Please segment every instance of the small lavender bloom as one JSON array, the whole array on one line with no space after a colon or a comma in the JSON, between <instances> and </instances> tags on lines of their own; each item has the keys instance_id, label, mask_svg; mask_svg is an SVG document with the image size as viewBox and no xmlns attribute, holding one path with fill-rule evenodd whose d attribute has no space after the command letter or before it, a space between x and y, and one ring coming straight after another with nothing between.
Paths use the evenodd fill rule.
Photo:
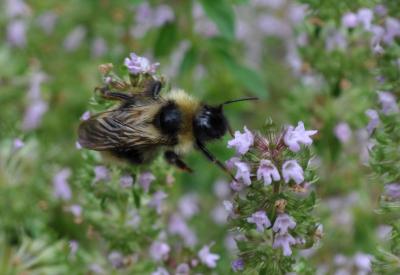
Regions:
<instances>
[{"instance_id":1,"label":"small lavender bloom","mask_svg":"<svg viewBox=\"0 0 400 275\"><path fill-rule=\"evenodd\" d=\"M357 18L358 20L363 26L366 31L369 31L371 28L371 23L373 19L373 13L370 9L366 8L361 8L363 9L358 10L357 14Z\"/></svg>"},{"instance_id":2,"label":"small lavender bloom","mask_svg":"<svg viewBox=\"0 0 400 275\"><path fill-rule=\"evenodd\" d=\"M375 6L374 9L375 14L377 14L377 15L382 17L386 15L387 13L387 9L384 5L380 4L379 4Z\"/></svg>"},{"instance_id":3,"label":"small lavender bloom","mask_svg":"<svg viewBox=\"0 0 400 275\"><path fill-rule=\"evenodd\" d=\"M43 115L45 114L48 109L48 104L44 101L40 99L36 100L34 100L28 107L25 112L21 128L25 131L32 130L38 127L40 124L42 120Z\"/></svg>"},{"instance_id":4,"label":"small lavender bloom","mask_svg":"<svg viewBox=\"0 0 400 275\"><path fill-rule=\"evenodd\" d=\"M5 6L5 11L6 15L10 18L18 16L25 16L29 14L30 13L30 9L28 5L22 0L7 0Z\"/></svg>"},{"instance_id":5,"label":"small lavender bloom","mask_svg":"<svg viewBox=\"0 0 400 275\"><path fill-rule=\"evenodd\" d=\"M198 199L198 197L194 194L187 194L180 199L178 203L178 207L180 212L184 218L190 218L199 212Z\"/></svg>"},{"instance_id":6,"label":"small lavender bloom","mask_svg":"<svg viewBox=\"0 0 400 275\"><path fill-rule=\"evenodd\" d=\"M72 240L69 242L70 256L74 257L76 254L79 247L79 243L75 240Z\"/></svg>"},{"instance_id":7,"label":"small lavender bloom","mask_svg":"<svg viewBox=\"0 0 400 275\"><path fill-rule=\"evenodd\" d=\"M168 5L162 4L155 9L154 14L153 20L154 20L153 24L157 27L164 25L165 23L173 21L175 18L175 16L173 10Z\"/></svg>"},{"instance_id":8,"label":"small lavender bloom","mask_svg":"<svg viewBox=\"0 0 400 275\"><path fill-rule=\"evenodd\" d=\"M131 211L129 214L130 217L126 223L128 225L134 229L137 229L141 221L141 216L135 211Z\"/></svg>"},{"instance_id":9,"label":"small lavender bloom","mask_svg":"<svg viewBox=\"0 0 400 275\"><path fill-rule=\"evenodd\" d=\"M330 30L326 38L325 45L325 47L328 52L336 49L343 50L345 50L347 47L347 42L346 37L341 31L337 30Z\"/></svg>"},{"instance_id":10,"label":"small lavender bloom","mask_svg":"<svg viewBox=\"0 0 400 275\"><path fill-rule=\"evenodd\" d=\"M223 199L229 196L230 192L229 185L226 181L222 180L218 180L214 185L213 191L214 189L214 193L219 199Z\"/></svg>"},{"instance_id":11,"label":"small lavender bloom","mask_svg":"<svg viewBox=\"0 0 400 275\"><path fill-rule=\"evenodd\" d=\"M223 225L226 224L228 218L228 214L224 206L218 205L212 210L211 215L212 218L215 223L219 225Z\"/></svg>"},{"instance_id":12,"label":"small lavender bloom","mask_svg":"<svg viewBox=\"0 0 400 275\"><path fill-rule=\"evenodd\" d=\"M240 161L240 158L236 157L233 157L231 158L225 162L226 166L229 170L233 170L236 166L235 167L235 163Z\"/></svg>"},{"instance_id":13,"label":"small lavender bloom","mask_svg":"<svg viewBox=\"0 0 400 275\"><path fill-rule=\"evenodd\" d=\"M210 268L215 268L216 266L216 262L220 257L219 255L211 253L210 250L210 246L207 246L207 245L203 247L198 253L199 260L204 264Z\"/></svg>"},{"instance_id":14,"label":"small lavender bloom","mask_svg":"<svg viewBox=\"0 0 400 275\"><path fill-rule=\"evenodd\" d=\"M52 11L48 11L38 17L37 20L39 27L48 35L52 33L56 24L56 23L58 16L53 12Z\"/></svg>"},{"instance_id":15,"label":"small lavender bloom","mask_svg":"<svg viewBox=\"0 0 400 275\"><path fill-rule=\"evenodd\" d=\"M285 213L280 213L277 217L272 228L274 232L281 234L285 234L288 233L288 229L292 229L296 227L296 223L292 217Z\"/></svg>"},{"instance_id":16,"label":"small lavender bloom","mask_svg":"<svg viewBox=\"0 0 400 275\"><path fill-rule=\"evenodd\" d=\"M400 36L400 20L391 17L387 17L385 23L386 31L384 36L383 39L386 44L391 45L396 37Z\"/></svg>"},{"instance_id":17,"label":"small lavender bloom","mask_svg":"<svg viewBox=\"0 0 400 275\"><path fill-rule=\"evenodd\" d=\"M156 191L158 192L154 193L151 199L148 203L148 206L155 209L158 214L161 214L162 210L163 204L164 199L167 197L167 194L161 191Z\"/></svg>"},{"instance_id":18,"label":"small lavender bloom","mask_svg":"<svg viewBox=\"0 0 400 275\"><path fill-rule=\"evenodd\" d=\"M334 131L335 136L339 139L340 142L344 144L348 142L351 138L352 134L351 128L349 126L346 122L340 122L335 126Z\"/></svg>"},{"instance_id":19,"label":"small lavender bloom","mask_svg":"<svg viewBox=\"0 0 400 275\"><path fill-rule=\"evenodd\" d=\"M244 268L244 260L241 258L239 258L235 260L231 263L232 270L235 272L242 271Z\"/></svg>"},{"instance_id":20,"label":"small lavender bloom","mask_svg":"<svg viewBox=\"0 0 400 275\"><path fill-rule=\"evenodd\" d=\"M250 216L252 217L248 217L247 220L248 223L254 223L258 232L263 232L265 228L267 228L271 226L271 223L266 214L265 211L257 211Z\"/></svg>"},{"instance_id":21,"label":"small lavender bloom","mask_svg":"<svg viewBox=\"0 0 400 275\"><path fill-rule=\"evenodd\" d=\"M63 43L63 46L66 51L69 52L75 51L81 44L86 35L87 30L86 29L85 27L81 26L77 26L68 34Z\"/></svg>"},{"instance_id":22,"label":"small lavender bloom","mask_svg":"<svg viewBox=\"0 0 400 275\"><path fill-rule=\"evenodd\" d=\"M371 135L376 128L377 128L380 123L380 121L379 116L377 111L372 109L368 109L365 113L370 119L370 120L366 128L369 135Z\"/></svg>"},{"instance_id":23,"label":"small lavender bloom","mask_svg":"<svg viewBox=\"0 0 400 275\"><path fill-rule=\"evenodd\" d=\"M94 57L98 57L102 56L106 53L108 48L105 39L101 37L97 37L92 41L91 50L92 54Z\"/></svg>"},{"instance_id":24,"label":"small lavender bloom","mask_svg":"<svg viewBox=\"0 0 400 275\"><path fill-rule=\"evenodd\" d=\"M122 268L124 265L124 255L117 251L112 251L108 256L108 260L114 268Z\"/></svg>"},{"instance_id":25,"label":"small lavender bloom","mask_svg":"<svg viewBox=\"0 0 400 275\"><path fill-rule=\"evenodd\" d=\"M377 55L382 55L385 51L383 47L382 47L380 43L376 43L372 48L373 53Z\"/></svg>"},{"instance_id":26,"label":"small lavender bloom","mask_svg":"<svg viewBox=\"0 0 400 275\"><path fill-rule=\"evenodd\" d=\"M95 264L91 264L89 267L90 272L94 273L95 274L105 274L104 269L98 264L94 263Z\"/></svg>"},{"instance_id":27,"label":"small lavender bloom","mask_svg":"<svg viewBox=\"0 0 400 275\"><path fill-rule=\"evenodd\" d=\"M82 213L82 207L78 204L74 204L70 206L68 210L70 211L68 212L71 212L74 217L77 218L81 217Z\"/></svg>"},{"instance_id":28,"label":"small lavender bloom","mask_svg":"<svg viewBox=\"0 0 400 275\"><path fill-rule=\"evenodd\" d=\"M20 19L13 19L7 26L7 40L10 45L16 47L22 48L26 46L26 23L24 20Z\"/></svg>"},{"instance_id":29,"label":"small lavender bloom","mask_svg":"<svg viewBox=\"0 0 400 275\"><path fill-rule=\"evenodd\" d=\"M366 274L370 272L371 272L371 262L373 258L371 255L362 253L358 253L353 257L354 264L358 269L359 271L363 271L366 273L358 273L361 274Z\"/></svg>"},{"instance_id":30,"label":"small lavender bloom","mask_svg":"<svg viewBox=\"0 0 400 275\"><path fill-rule=\"evenodd\" d=\"M245 184L240 181L232 181L229 186L230 186L230 187L233 191L238 192L242 191L246 186Z\"/></svg>"},{"instance_id":31,"label":"small lavender bloom","mask_svg":"<svg viewBox=\"0 0 400 275\"><path fill-rule=\"evenodd\" d=\"M254 142L254 137L252 133L245 127L244 128L244 132L243 134L238 131L235 131L234 135L234 139L228 141L228 148L235 148L238 155L242 155L246 153L253 144Z\"/></svg>"},{"instance_id":32,"label":"small lavender bloom","mask_svg":"<svg viewBox=\"0 0 400 275\"><path fill-rule=\"evenodd\" d=\"M293 4L295 5L290 5L288 9L288 17L293 25L300 24L298 23L303 22L305 17L307 13L307 6L305 5Z\"/></svg>"},{"instance_id":33,"label":"small lavender bloom","mask_svg":"<svg viewBox=\"0 0 400 275\"><path fill-rule=\"evenodd\" d=\"M86 111L81 115L80 119L81 121L85 121L89 119L91 116L90 111Z\"/></svg>"},{"instance_id":34,"label":"small lavender bloom","mask_svg":"<svg viewBox=\"0 0 400 275\"><path fill-rule=\"evenodd\" d=\"M169 275L169 273L166 269L162 267L158 267L156 271L152 272L152 274L150 275Z\"/></svg>"},{"instance_id":35,"label":"small lavender bloom","mask_svg":"<svg viewBox=\"0 0 400 275\"><path fill-rule=\"evenodd\" d=\"M151 172L143 172L139 177L139 184L143 189L146 192L148 192L151 184L156 178L155 177Z\"/></svg>"},{"instance_id":36,"label":"small lavender bloom","mask_svg":"<svg viewBox=\"0 0 400 275\"><path fill-rule=\"evenodd\" d=\"M282 235L280 234L275 235L275 240L273 244L273 248L276 248L274 249L281 247L283 252L284 257L285 256L289 256L292 254L291 245L295 245L296 244L296 240L289 234L287 233Z\"/></svg>"},{"instance_id":37,"label":"small lavender bloom","mask_svg":"<svg viewBox=\"0 0 400 275\"><path fill-rule=\"evenodd\" d=\"M302 167L298 164L296 160L288 160L283 164L282 169L282 175L285 182L286 183L287 183L292 179L298 184L302 183L304 180L304 173Z\"/></svg>"},{"instance_id":38,"label":"small lavender bloom","mask_svg":"<svg viewBox=\"0 0 400 275\"><path fill-rule=\"evenodd\" d=\"M242 179L243 183L248 186L251 185L250 172L250 168L248 164L244 162L236 162L235 164L237 168L237 172L236 173L235 178L239 180Z\"/></svg>"},{"instance_id":39,"label":"small lavender bloom","mask_svg":"<svg viewBox=\"0 0 400 275\"><path fill-rule=\"evenodd\" d=\"M355 14L351 12L347 12L349 13L344 14L341 19L342 25L348 28L355 28L357 26L358 22L358 16Z\"/></svg>"},{"instance_id":40,"label":"small lavender bloom","mask_svg":"<svg viewBox=\"0 0 400 275\"><path fill-rule=\"evenodd\" d=\"M395 96L391 93L382 91L378 93L379 101L382 106L382 112L387 115L393 113L398 113L399 111L399 109L397 105Z\"/></svg>"},{"instance_id":41,"label":"small lavender bloom","mask_svg":"<svg viewBox=\"0 0 400 275\"><path fill-rule=\"evenodd\" d=\"M132 176L131 176L127 174L123 175L122 175L120 179L120 186L123 188L128 188L132 187L133 183L133 179Z\"/></svg>"},{"instance_id":42,"label":"small lavender bloom","mask_svg":"<svg viewBox=\"0 0 400 275\"><path fill-rule=\"evenodd\" d=\"M13 150L15 151L21 149L25 144L21 139L17 138L15 140L14 138L13 145Z\"/></svg>"},{"instance_id":43,"label":"small lavender bloom","mask_svg":"<svg viewBox=\"0 0 400 275\"><path fill-rule=\"evenodd\" d=\"M223 205L225 209L229 214L233 214L234 206L233 208L233 203L227 200L224 200L223 203Z\"/></svg>"},{"instance_id":44,"label":"small lavender bloom","mask_svg":"<svg viewBox=\"0 0 400 275\"><path fill-rule=\"evenodd\" d=\"M40 71L37 71L32 74L29 80L29 88L27 94L28 97L30 101L40 100L41 98L41 86L44 81L48 80L48 76L44 73Z\"/></svg>"},{"instance_id":45,"label":"small lavender bloom","mask_svg":"<svg viewBox=\"0 0 400 275\"><path fill-rule=\"evenodd\" d=\"M168 230L171 235L178 235L184 240L185 244L186 245L190 247L194 246L197 242L197 238L193 231L189 228L185 221L181 216L177 214L173 214L170 218L168 226Z\"/></svg>"},{"instance_id":46,"label":"small lavender bloom","mask_svg":"<svg viewBox=\"0 0 400 275\"><path fill-rule=\"evenodd\" d=\"M176 269L175 275L189 275L190 273L190 268L188 264L186 263L182 263L178 265Z\"/></svg>"},{"instance_id":47,"label":"small lavender bloom","mask_svg":"<svg viewBox=\"0 0 400 275\"><path fill-rule=\"evenodd\" d=\"M384 186L386 196L387 196L393 199L400 199L400 184L398 183L393 183L389 184L386 184L385 187Z\"/></svg>"},{"instance_id":48,"label":"small lavender bloom","mask_svg":"<svg viewBox=\"0 0 400 275\"><path fill-rule=\"evenodd\" d=\"M286 131L285 135L284 136L284 143L288 146L290 150L294 152L298 152L301 148L300 145L303 144L308 146L312 144L312 139L309 137L317 133L317 130L305 130L304 124L301 120L296 127L296 128L290 125Z\"/></svg>"},{"instance_id":49,"label":"small lavender bloom","mask_svg":"<svg viewBox=\"0 0 400 275\"><path fill-rule=\"evenodd\" d=\"M53 178L53 189L54 189L53 193L55 197L64 200L69 200L72 198L72 194L71 190L67 181L71 174L71 170L67 168L65 168L56 173L56 174Z\"/></svg>"},{"instance_id":50,"label":"small lavender bloom","mask_svg":"<svg viewBox=\"0 0 400 275\"><path fill-rule=\"evenodd\" d=\"M155 261L157 262L166 260L168 257L170 250L170 248L168 244L160 241L157 241L153 242L149 250L150 257Z\"/></svg>"},{"instance_id":51,"label":"small lavender bloom","mask_svg":"<svg viewBox=\"0 0 400 275\"><path fill-rule=\"evenodd\" d=\"M110 180L110 176L109 171L105 166L95 166L94 168L95 176L94 183L101 181L108 181Z\"/></svg>"},{"instance_id":52,"label":"small lavender bloom","mask_svg":"<svg viewBox=\"0 0 400 275\"><path fill-rule=\"evenodd\" d=\"M82 145L77 141L76 140L75 146L77 150L81 150L82 149Z\"/></svg>"},{"instance_id":53,"label":"small lavender bloom","mask_svg":"<svg viewBox=\"0 0 400 275\"><path fill-rule=\"evenodd\" d=\"M274 181L279 181L280 179L280 175L277 169L273 163L269 160L263 159L260 161L260 165L257 171L257 180L259 180L263 179L264 183L264 185L269 185Z\"/></svg>"},{"instance_id":54,"label":"small lavender bloom","mask_svg":"<svg viewBox=\"0 0 400 275\"><path fill-rule=\"evenodd\" d=\"M151 64L149 60L147 58L138 56L134 53L130 53L130 57L125 58L124 64L128 69L128 70L131 74L135 75L143 73L151 74L155 74L157 68L160 64L159 63L155 63Z\"/></svg>"},{"instance_id":55,"label":"small lavender bloom","mask_svg":"<svg viewBox=\"0 0 400 275\"><path fill-rule=\"evenodd\" d=\"M219 33L218 29L216 25L213 21L209 20L207 16L206 16L202 7L199 3L195 3L193 6L192 10L192 14L194 21L194 28L195 32L207 37L212 37L218 34Z\"/></svg>"}]
</instances>

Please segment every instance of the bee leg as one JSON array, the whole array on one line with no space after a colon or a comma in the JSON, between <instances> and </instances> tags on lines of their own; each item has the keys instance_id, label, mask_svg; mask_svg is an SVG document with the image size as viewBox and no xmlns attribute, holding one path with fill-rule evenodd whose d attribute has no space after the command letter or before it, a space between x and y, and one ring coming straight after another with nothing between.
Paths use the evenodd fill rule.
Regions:
<instances>
[{"instance_id":1,"label":"bee leg","mask_svg":"<svg viewBox=\"0 0 400 275\"><path fill-rule=\"evenodd\" d=\"M188 167L184 161L180 159L180 158L175 152L171 151L166 151L164 155L165 158L168 163L177 167L181 169L190 173L194 172L193 171L190 167Z\"/></svg>"},{"instance_id":2,"label":"bee leg","mask_svg":"<svg viewBox=\"0 0 400 275\"><path fill-rule=\"evenodd\" d=\"M154 81L153 81L149 84L145 93L154 99L157 99L161 90L163 85L161 81L156 80Z\"/></svg>"},{"instance_id":3,"label":"bee leg","mask_svg":"<svg viewBox=\"0 0 400 275\"><path fill-rule=\"evenodd\" d=\"M96 87L94 91L97 92L97 91L99 92L101 97L105 99L113 100L126 101L132 101L133 99L134 98L130 95L125 93L115 92L110 91L108 86L105 86L101 87Z\"/></svg>"},{"instance_id":4,"label":"bee leg","mask_svg":"<svg viewBox=\"0 0 400 275\"><path fill-rule=\"evenodd\" d=\"M197 147L205 156L208 160L214 163L232 178L233 181L237 181L235 177L228 169L225 165L225 164L220 161L206 148L204 144L199 141L196 142Z\"/></svg>"}]
</instances>

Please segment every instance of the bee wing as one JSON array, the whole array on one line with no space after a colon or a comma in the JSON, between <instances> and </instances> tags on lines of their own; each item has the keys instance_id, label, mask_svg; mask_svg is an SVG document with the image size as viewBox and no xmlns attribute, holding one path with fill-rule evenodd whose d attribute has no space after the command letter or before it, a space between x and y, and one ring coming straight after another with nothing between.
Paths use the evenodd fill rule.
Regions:
<instances>
[{"instance_id":1,"label":"bee wing","mask_svg":"<svg viewBox=\"0 0 400 275\"><path fill-rule=\"evenodd\" d=\"M158 109L151 104L143 106L129 106L121 109L117 109L101 113L81 123L78 130L78 141L82 147L94 150L100 151L118 149L139 149L151 146L169 145L172 141L161 134L159 130L153 125L153 119Z\"/></svg>"}]
</instances>

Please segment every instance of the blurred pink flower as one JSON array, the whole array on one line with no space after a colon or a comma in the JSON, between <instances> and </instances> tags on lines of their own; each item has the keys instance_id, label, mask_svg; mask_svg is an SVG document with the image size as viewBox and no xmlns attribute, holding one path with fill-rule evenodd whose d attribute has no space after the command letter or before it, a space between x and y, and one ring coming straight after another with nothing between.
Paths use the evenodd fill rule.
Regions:
<instances>
[{"instance_id":1,"label":"blurred pink flower","mask_svg":"<svg viewBox=\"0 0 400 275\"><path fill-rule=\"evenodd\" d=\"M156 271L152 272L151 275L170 275L168 271L164 268L162 267L158 267Z\"/></svg>"},{"instance_id":2,"label":"blurred pink flower","mask_svg":"<svg viewBox=\"0 0 400 275\"><path fill-rule=\"evenodd\" d=\"M295 181L297 185L298 184L302 183L304 180L304 173L302 168L298 163L296 160L287 160L289 161L285 161L282 167L282 175L285 182L286 183L288 183L291 179Z\"/></svg>"},{"instance_id":3,"label":"blurred pink flower","mask_svg":"<svg viewBox=\"0 0 400 275\"><path fill-rule=\"evenodd\" d=\"M190 268L188 264L186 263L182 263L178 265L176 269L175 275L189 275L190 273Z\"/></svg>"},{"instance_id":4,"label":"blurred pink flower","mask_svg":"<svg viewBox=\"0 0 400 275\"><path fill-rule=\"evenodd\" d=\"M39 16L37 19L38 24L41 29L48 35L52 33L56 25L56 22L58 18L58 15L52 11L48 11Z\"/></svg>"},{"instance_id":5,"label":"blurred pink flower","mask_svg":"<svg viewBox=\"0 0 400 275\"><path fill-rule=\"evenodd\" d=\"M281 234L283 234L288 233L288 229L293 229L296 227L296 223L295 221L292 217L285 213L279 213L277 217L272 228L274 232Z\"/></svg>"},{"instance_id":6,"label":"blurred pink flower","mask_svg":"<svg viewBox=\"0 0 400 275\"><path fill-rule=\"evenodd\" d=\"M10 18L14 17L21 16L21 17L29 15L30 11L30 9L28 5L22 0L6 0L5 3L5 11L6 15Z\"/></svg>"},{"instance_id":7,"label":"blurred pink flower","mask_svg":"<svg viewBox=\"0 0 400 275\"><path fill-rule=\"evenodd\" d=\"M123 188L128 188L132 187L133 183L133 178L129 174L125 174L121 176L120 181L120 186Z\"/></svg>"},{"instance_id":8,"label":"blurred pink flower","mask_svg":"<svg viewBox=\"0 0 400 275\"><path fill-rule=\"evenodd\" d=\"M71 214L72 212L72 215L76 218L77 218L81 217L82 213L82 207L78 204L74 204L70 206L69 207L68 209Z\"/></svg>"},{"instance_id":9,"label":"blurred pink flower","mask_svg":"<svg viewBox=\"0 0 400 275\"><path fill-rule=\"evenodd\" d=\"M289 234L287 233L285 234L279 234L275 235L275 239L273 244L273 248L276 248L274 249L281 247L283 252L284 257L285 256L289 256L292 254L291 245L295 245L296 244L296 240Z\"/></svg>"},{"instance_id":10,"label":"blurred pink flower","mask_svg":"<svg viewBox=\"0 0 400 275\"><path fill-rule=\"evenodd\" d=\"M97 37L92 41L91 50L92 56L96 57L100 57L104 55L107 51L108 49L107 44L104 38L102 37Z\"/></svg>"},{"instance_id":11,"label":"blurred pink flower","mask_svg":"<svg viewBox=\"0 0 400 275\"><path fill-rule=\"evenodd\" d=\"M181 237L184 241L185 245L190 247L194 246L197 242L197 238L195 234L188 226L185 221L181 216L177 214L172 214L169 220L168 229L169 233L173 235L177 235Z\"/></svg>"},{"instance_id":12,"label":"blurred pink flower","mask_svg":"<svg viewBox=\"0 0 400 275\"><path fill-rule=\"evenodd\" d=\"M264 230L265 229L271 226L271 223L266 214L265 211L258 211L254 213L249 217L247 218L247 222L250 223L252 223L256 225L256 228L258 232L263 232Z\"/></svg>"},{"instance_id":13,"label":"blurred pink flower","mask_svg":"<svg viewBox=\"0 0 400 275\"><path fill-rule=\"evenodd\" d=\"M340 142L344 144L348 142L351 138L352 134L351 128L349 126L346 122L340 122L335 126L334 131L335 136L339 139Z\"/></svg>"},{"instance_id":14,"label":"blurred pink flower","mask_svg":"<svg viewBox=\"0 0 400 275\"><path fill-rule=\"evenodd\" d=\"M392 93L383 91L379 91L378 94L379 101L382 107L382 112L387 115L393 113L398 113L399 111L398 104L397 106L396 98Z\"/></svg>"},{"instance_id":15,"label":"blurred pink flower","mask_svg":"<svg viewBox=\"0 0 400 275\"><path fill-rule=\"evenodd\" d=\"M371 135L376 128L377 128L380 123L380 121L379 116L377 111L372 109L369 109L364 113L368 116L370 120L366 128L369 135Z\"/></svg>"},{"instance_id":16,"label":"blurred pink flower","mask_svg":"<svg viewBox=\"0 0 400 275\"><path fill-rule=\"evenodd\" d=\"M224 180L217 180L214 185L213 188L214 193L219 199L223 199L226 198L230 195L230 191L229 184Z\"/></svg>"},{"instance_id":17,"label":"blurred pink flower","mask_svg":"<svg viewBox=\"0 0 400 275\"><path fill-rule=\"evenodd\" d=\"M70 200L72 197L72 193L69 185L67 180L71 175L71 170L67 168L65 168L57 172L53 178L53 191L54 197L64 200Z\"/></svg>"},{"instance_id":18,"label":"blurred pink flower","mask_svg":"<svg viewBox=\"0 0 400 275\"><path fill-rule=\"evenodd\" d=\"M141 173L139 177L139 184L143 189L146 192L148 192L151 184L156 178L155 177L151 172L143 172L145 173Z\"/></svg>"},{"instance_id":19,"label":"blurred pink flower","mask_svg":"<svg viewBox=\"0 0 400 275\"><path fill-rule=\"evenodd\" d=\"M170 246L166 243L159 241L154 241L150 247L149 252L150 256L153 260L157 262L167 260L170 250Z\"/></svg>"},{"instance_id":20,"label":"blurred pink flower","mask_svg":"<svg viewBox=\"0 0 400 275\"><path fill-rule=\"evenodd\" d=\"M32 130L38 127L42 121L42 117L46 112L48 109L48 103L40 99L32 102L30 104L26 110L24 116L22 124L22 129L25 131Z\"/></svg>"},{"instance_id":21,"label":"blurred pink flower","mask_svg":"<svg viewBox=\"0 0 400 275\"><path fill-rule=\"evenodd\" d=\"M239 258L232 261L231 266L233 271L235 272L242 271L244 268L244 262L242 258Z\"/></svg>"},{"instance_id":22,"label":"blurred pink flower","mask_svg":"<svg viewBox=\"0 0 400 275\"><path fill-rule=\"evenodd\" d=\"M205 245L198 253L198 255L199 259L202 263L210 268L214 268L216 267L216 263L217 261L220 257L219 255L211 253L210 250L210 246Z\"/></svg>"},{"instance_id":23,"label":"blurred pink flower","mask_svg":"<svg viewBox=\"0 0 400 275\"><path fill-rule=\"evenodd\" d=\"M13 151L16 151L20 149L25 145L23 141L21 139L17 138L13 140Z\"/></svg>"},{"instance_id":24,"label":"blurred pink flower","mask_svg":"<svg viewBox=\"0 0 400 275\"><path fill-rule=\"evenodd\" d=\"M372 21L374 16L372 10L371 10L367 8L362 8L358 10L357 15L358 22L360 22L363 26L364 30L369 31L371 28Z\"/></svg>"},{"instance_id":25,"label":"blurred pink flower","mask_svg":"<svg viewBox=\"0 0 400 275\"><path fill-rule=\"evenodd\" d=\"M75 256L79 247L79 243L75 240L73 240L69 241L70 256L73 257Z\"/></svg>"},{"instance_id":26,"label":"blurred pink flower","mask_svg":"<svg viewBox=\"0 0 400 275\"><path fill-rule=\"evenodd\" d=\"M87 31L85 27L83 26L78 26L73 29L73 30L69 32L64 41L63 44L64 49L68 52L70 52L74 51L79 48L83 41L86 35Z\"/></svg>"},{"instance_id":27,"label":"blurred pink flower","mask_svg":"<svg viewBox=\"0 0 400 275\"><path fill-rule=\"evenodd\" d=\"M179 200L178 205L179 210L183 217L187 219L192 217L199 212L198 198L196 194L186 194Z\"/></svg>"},{"instance_id":28,"label":"blurred pink flower","mask_svg":"<svg viewBox=\"0 0 400 275\"><path fill-rule=\"evenodd\" d=\"M124 265L124 258L123 254L117 251L112 251L108 256L108 260L114 268L122 268Z\"/></svg>"},{"instance_id":29,"label":"blurred pink flower","mask_svg":"<svg viewBox=\"0 0 400 275\"><path fill-rule=\"evenodd\" d=\"M280 175L277 169L273 163L269 160L263 159L260 161L260 165L257 171L257 180L263 180L264 184L265 185L269 185L274 181L279 181L280 179Z\"/></svg>"},{"instance_id":30,"label":"blurred pink flower","mask_svg":"<svg viewBox=\"0 0 400 275\"><path fill-rule=\"evenodd\" d=\"M81 115L80 119L81 121L85 121L89 119L91 116L90 111L86 111Z\"/></svg>"},{"instance_id":31,"label":"blurred pink flower","mask_svg":"<svg viewBox=\"0 0 400 275\"><path fill-rule=\"evenodd\" d=\"M151 199L148 203L148 206L155 209L158 214L162 214L161 213L163 209L163 204L164 200L167 196L167 194L162 191L156 191L158 192L154 193Z\"/></svg>"},{"instance_id":32,"label":"blurred pink flower","mask_svg":"<svg viewBox=\"0 0 400 275\"><path fill-rule=\"evenodd\" d=\"M95 176L94 183L101 181L109 181L111 179L109 171L105 166L95 166L94 169Z\"/></svg>"},{"instance_id":33,"label":"blurred pink flower","mask_svg":"<svg viewBox=\"0 0 400 275\"><path fill-rule=\"evenodd\" d=\"M228 141L228 148L235 148L238 155L242 155L246 153L253 144L254 142L254 137L252 133L245 127L244 128L244 132L243 134L238 131L235 131L234 135L234 139Z\"/></svg>"},{"instance_id":34,"label":"blurred pink flower","mask_svg":"<svg viewBox=\"0 0 400 275\"><path fill-rule=\"evenodd\" d=\"M392 183L390 184L386 184L384 188L385 190L385 195L392 199L396 199L394 200L400 199L400 184L398 183Z\"/></svg>"},{"instance_id":35,"label":"blurred pink flower","mask_svg":"<svg viewBox=\"0 0 400 275\"><path fill-rule=\"evenodd\" d=\"M22 48L26 46L26 30L27 26L25 21L22 19L13 19L8 23L7 28L7 40L10 45L16 47Z\"/></svg>"},{"instance_id":36,"label":"blurred pink flower","mask_svg":"<svg viewBox=\"0 0 400 275\"><path fill-rule=\"evenodd\" d=\"M355 28L357 26L358 22L358 18L356 14L351 12L347 12L349 13L344 14L341 19L342 25L348 28Z\"/></svg>"},{"instance_id":37,"label":"blurred pink flower","mask_svg":"<svg viewBox=\"0 0 400 275\"><path fill-rule=\"evenodd\" d=\"M296 127L294 129L294 127L290 125L286 131L285 135L284 136L284 143L288 146L290 150L294 152L298 152L301 148L300 145L303 144L307 146L311 145L313 140L309 137L313 135L314 135L319 131L315 130L305 130L304 123L300 121Z\"/></svg>"}]
</instances>

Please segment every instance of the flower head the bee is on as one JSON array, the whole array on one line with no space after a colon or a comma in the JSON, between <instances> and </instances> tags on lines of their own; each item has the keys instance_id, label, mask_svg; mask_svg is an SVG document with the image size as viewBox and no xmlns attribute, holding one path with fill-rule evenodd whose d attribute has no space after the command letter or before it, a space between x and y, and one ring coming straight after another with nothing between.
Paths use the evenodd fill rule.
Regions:
<instances>
[{"instance_id":1,"label":"flower head the bee is on","mask_svg":"<svg viewBox=\"0 0 400 275\"><path fill-rule=\"evenodd\" d=\"M314 135L319 131L315 130L305 130L304 123L300 121L296 127L294 128L293 126L289 126L285 134L284 138L284 142L292 152L297 152L301 149L300 145L303 144L307 146L308 146L312 144L312 140L310 136Z\"/></svg>"},{"instance_id":2,"label":"flower head the bee is on","mask_svg":"<svg viewBox=\"0 0 400 275\"><path fill-rule=\"evenodd\" d=\"M273 163L269 160L263 159L260 161L260 165L257 171L257 180L261 180L262 179L265 185L269 185L274 181L279 181L281 178L279 173L277 169Z\"/></svg>"},{"instance_id":3,"label":"flower head the bee is on","mask_svg":"<svg viewBox=\"0 0 400 275\"><path fill-rule=\"evenodd\" d=\"M230 140L228 143L228 148L235 148L236 151L238 155L242 155L246 153L253 144L254 142L254 135L246 128L248 127L244 127L244 133L239 133L241 132L237 131L234 133L234 139Z\"/></svg>"},{"instance_id":4,"label":"flower head the bee is on","mask_svg":"<svg viewBox=\"0 0 400 275\"><path fill-rule=\"evenodd\" d=\"M125 58L124 64L128 69L129 73L136 75L143 73L146 74L155 74L157 67L161 64L159 63L155 63L151 64L149 60L147 58L138 56L134 53L130 53L130 57Z\"/></svg>"}]
</instances>

